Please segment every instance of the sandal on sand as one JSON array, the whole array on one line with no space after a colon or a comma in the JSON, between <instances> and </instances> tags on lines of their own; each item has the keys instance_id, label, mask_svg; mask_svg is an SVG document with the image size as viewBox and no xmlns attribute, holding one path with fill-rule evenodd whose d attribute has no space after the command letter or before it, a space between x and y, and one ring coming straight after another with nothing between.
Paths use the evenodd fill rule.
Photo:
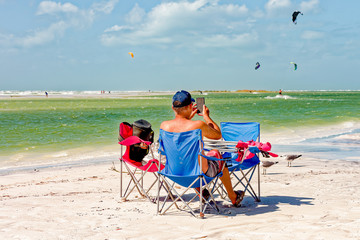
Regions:
<instances>
[{"instance_id":1,"label":"sandal on sand","mask_svg":"<svg viewBox=\"0 0 360 240\"><path fill-rule=\"evenodd\" d=\"M240 191L235 191L236 195L236 199L235 202L231 203L233 204L233 206L237 207L237 208L241 206L241 203L244 197L245 193L244 191L238 190Z\"/></svg>"}]
</instances>

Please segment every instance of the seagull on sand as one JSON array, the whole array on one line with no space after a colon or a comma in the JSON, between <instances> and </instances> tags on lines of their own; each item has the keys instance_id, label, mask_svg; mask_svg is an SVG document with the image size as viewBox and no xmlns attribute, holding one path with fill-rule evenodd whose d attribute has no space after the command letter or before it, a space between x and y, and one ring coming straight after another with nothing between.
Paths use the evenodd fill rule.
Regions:
<instances>
[{"instance_id":1,"label":"seagull on sand","mask_svg":"<svg viewBox=\"0 0 360 240\"><path fill-rule=\"evenodd\" d=\"M291 167L292 160L293 161L296 159L301 157L303 155L284 155L280 157L285 157L285 160L289 161L288 162L288 167Z\"/></svg>"},{"instance_id":2,"label":"seagull on sand","mask_svg":"<svg viewBox=\"0 0 360 240\"><path fill-rule=\"evenodd\" d=\"M278 163L278 161L275 162L271 161L261 161L261 164L263 168L263 175L266 175L266 169L272 166L273 165Z\"/></svg>"}]
</instances>

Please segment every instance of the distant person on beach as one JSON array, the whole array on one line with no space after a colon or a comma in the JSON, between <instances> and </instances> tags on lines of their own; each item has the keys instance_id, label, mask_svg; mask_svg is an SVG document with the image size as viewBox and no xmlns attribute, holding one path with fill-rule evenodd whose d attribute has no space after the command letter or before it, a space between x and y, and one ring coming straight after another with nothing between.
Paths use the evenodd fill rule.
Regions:
<instances>
[{"instance_id":1,"label":"distant person on beach","mask_svg":"<svg viewBox=\"0 0 360 240\"><path fill-rule=\"evenodd\" d=\"M45 94L47 98L48 96L48 92L45 91Z\"/></svg>"},{"instance_id":2,"label":"distant person on beach","mask_svg":"<svg viewBox=\"0 0 360 240\"><path fill-rule=\"evenodd\" d=\"M180 133L197 129L201 129L204 137L211 139L220 139L222 135L219 127L210 117L210 111L204 104L203 109L203 114L197 114L204 118L204 121L199 120L195 121L191 120L197 113L197 109L193 102L194 100L189 92L183 90L178 92L173 96L172 107L175 115L174 119L161 122L160 129L170 132ZM241 191L235 191L233 189L228 169L225 165L223 172L223 176L220 178L226 189L229 197L232 203L235 207L240 207L240 204L243 199L245 192ZM202 165L202 170L207 176L212 177L216 176L221 171L223 162L211 161L201 157ZM222 157L218 150L214 149L207 154L221 159ZM209 196L208 192L204 191L203 193L204 197Z\"/></svg>"},{"instance_id":3,"label":"distant person on beach","mask_svg":"<svg viewBox=\"0 0 360 240\"><path fill-rule=\"evenodd\" d=\"M282 90L280 88L279 92L279 95L282 95Z\"/></svg>"}]
</instances>

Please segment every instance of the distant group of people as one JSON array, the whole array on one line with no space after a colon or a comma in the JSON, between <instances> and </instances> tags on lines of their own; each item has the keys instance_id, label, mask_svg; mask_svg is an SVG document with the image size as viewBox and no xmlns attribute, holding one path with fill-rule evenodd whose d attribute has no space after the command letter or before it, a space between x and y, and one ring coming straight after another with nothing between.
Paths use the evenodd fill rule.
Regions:
<instances>
[{"instance_id":1,"label":"distant group of people","mask_svg":"<svg viewBox=\"0 0 360 240\"><path fill-rule=\"evenodd\" d=\"M101 94L105 94L107 92L105 90L101 90ZM109 94L112 92L108 91Z\"/></svg>"}]
</instances>

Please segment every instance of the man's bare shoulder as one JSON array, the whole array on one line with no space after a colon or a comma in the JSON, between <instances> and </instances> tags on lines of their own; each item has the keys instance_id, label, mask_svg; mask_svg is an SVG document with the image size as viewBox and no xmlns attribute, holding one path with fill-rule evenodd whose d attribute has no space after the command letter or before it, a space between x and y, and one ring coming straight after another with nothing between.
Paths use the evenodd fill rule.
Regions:
<instances>
[{"instance_id":1,"label":"man's bare shoulder","mask_svg":"<svg viewBox=\"0 0 360 240\"><path fill-rule=\"evenodd\" d=\"M171 120L163 121L160 126L160 129L162 129L166 131L175 132L183 132L198 129L202 129L205 123L199 120L195 121L191 120L179 121L175 119Z\"/></svg>"},{"instance_id":2,"label":"man's bare shoulder","mask_svg":"<svg viewBox=\"0 0 360 240\"><path fill-rule=\"evenodd\" d=\"M194 129L202 129L203 126L207 124L200 120L193 120L195 121L191 121L192 123L192 127L193 125Z\"/></svg>"},{"instance_id":3,"label":"man's bare shoulder","mask_svg":"<svg viewBox=\"0 0 360 240\"><path fill-rule=\"evenodd\" d=\"M167 130L168 130L168 129L171 124L172 120L166 120L168 121L163 121L160 125L160 129Z\"/></svg>"}]
</instances>

